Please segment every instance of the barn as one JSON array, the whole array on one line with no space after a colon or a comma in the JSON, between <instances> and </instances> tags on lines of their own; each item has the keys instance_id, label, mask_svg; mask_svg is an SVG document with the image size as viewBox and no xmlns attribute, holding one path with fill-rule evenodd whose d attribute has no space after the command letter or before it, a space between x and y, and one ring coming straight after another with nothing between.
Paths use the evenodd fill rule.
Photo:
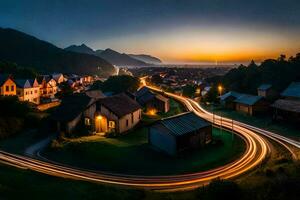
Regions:
<instances>
[{"instance_id":1,"label":"barn","mask_svg":"<svg viewBox=\"0 0 300 200\"><path fill-rule=\"evenodd\" d=\"M171 156L175 156L184 151L195 149L197 149L211 142L212 138L212 125L192 112L188 112L181 114L160 120L155 123L149 127L148 143L153 147L158 150L162 151Z\"/></svg>"}]
</instances>

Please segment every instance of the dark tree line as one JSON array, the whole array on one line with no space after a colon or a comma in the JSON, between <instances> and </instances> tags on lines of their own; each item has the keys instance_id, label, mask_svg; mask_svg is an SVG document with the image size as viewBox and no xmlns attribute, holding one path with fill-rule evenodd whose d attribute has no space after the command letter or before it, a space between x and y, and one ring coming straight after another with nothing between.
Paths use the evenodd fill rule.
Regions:
<instances>
[{"instance_id":1,"label":"dark tree line","mask_svg":"<svg viewBox=\"0 0 300 200\"><path fill-rule=\"evenodd\" d=\"M287 87L291 82L296 81L300 81L300 53L287 59L285 55L281 55L278 59L269 59L265 60L258 66L253 60L248 66L242 65L229 71L226 75L207 79L208 82L215 83L222 83L225 87L227 91L232 90L240 92L256 94L257 87L262 84L272 84L275 90L281 91Z\"/></svg>"}]
</instances>

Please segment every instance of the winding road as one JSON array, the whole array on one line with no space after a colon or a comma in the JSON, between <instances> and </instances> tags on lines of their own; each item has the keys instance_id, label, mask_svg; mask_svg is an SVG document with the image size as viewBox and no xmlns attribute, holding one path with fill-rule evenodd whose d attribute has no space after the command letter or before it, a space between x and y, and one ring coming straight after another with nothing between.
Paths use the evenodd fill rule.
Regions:
<instances>
[{"instance_id":1,"label":"winding road","mask_svg":"<svg viewBox=\"0 0 300 200\"><path fill-rule=\"evenodd\" d=\"M207 184L212 180L216 178L228 179L239 176L263 163L271 151L269 140L271 140L281 145L290 152L294 159L298 158L292 147L300 148L300 143L296 141L268 131L264 130L236 121L213 114L203 109L198 103L191 99L180 96L170 93L165 92L164 94L177 100L184 104L188 110L192 111L201 117L211 122L215 125L227 129L231 129L245 141L247 147L243 155L238 159L224 166L206 171L181 175L167 176L140 176L93 171L67 166L49 161L43 161L25 156L21 155L17 155L2 151L0 151L0 162L14 166L33 170L39 172L55 176L82 180L100 183L104 183L116 185L159 190L178 190L194 188ZM148 86L150 89L162 92L160 89L155 88Z\"/></svg>"}]
</instances>

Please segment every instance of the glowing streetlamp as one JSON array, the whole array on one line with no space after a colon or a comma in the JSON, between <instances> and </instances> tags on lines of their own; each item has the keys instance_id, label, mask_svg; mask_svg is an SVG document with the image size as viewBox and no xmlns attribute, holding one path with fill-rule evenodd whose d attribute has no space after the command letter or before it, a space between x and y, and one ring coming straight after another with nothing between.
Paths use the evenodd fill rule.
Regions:
<instances>
[{"instance_id":1,"label":"glowing streetlamp","mask_svg":"<svg viewBox=\"0 0 300 200\"><path fill-rule=\"evenodd\" d=\"M219 96L221 96L223 89L223 88L220 84L218 87Z\"/></svg>"}]
</instances>

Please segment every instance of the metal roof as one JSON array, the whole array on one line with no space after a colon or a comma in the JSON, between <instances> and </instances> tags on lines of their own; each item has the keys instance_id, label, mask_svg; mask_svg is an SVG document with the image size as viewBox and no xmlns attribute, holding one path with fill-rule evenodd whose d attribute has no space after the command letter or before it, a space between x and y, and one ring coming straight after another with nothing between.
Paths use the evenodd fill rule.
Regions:
<instances>
[{"instance_id":1,"label":"metal roof","mask_svg":"<svg viewBox=\"0 0 300 200\"><path fill-rule=\"evenodd\" d=\"M188 112L186 113L185 113L174 116L160 120L160 121L157 122L160 123L170 131L170 133L176 136L181 136L188 133L192 132L204 127L210 126L210 123L196 115L196 114L192 112Z\"/></svg>"},{"instance_id":2,"label":"metal roof","mask_svg":"<svg viewBox=\"0 0 300 200\"><path fill-rule=\"evenodd\" d=\"M240 103L248 105L253 105L261 99L264 97L251 95L245 94L243 95L242 95L233 102Z\"/></svg>"},{"instance_id":3,"label":"metal roof","mask_svg":"<svg viewBox=\"0 0 300 200\"><path fill-rule=\"evenodd\" d=\"M295 97L300 98L300 82L292 82L281 94L282 96L287 97Z\"/></svg>"},{"instance_id":4,"label":"metal roof","mask_svg":"<svg viewBox=\"0 0 300 200\"><path fill-rule=\"evenodd\" d=\"M259 90L267 90L271 88L273 86L270 84L263 84L259 86L258 89Z\"/></svg>"},{"instance_id":5,"label":"metal roof","mask_svg":"<svg viewBox=\"0 0 300 200\"><path fill-rule=\"evenodd\" d=\"M18 88L31 88L32 87L29 80L25 79L16 79L15 82Z\"/></svg>"},{"instance_id":6,"label":"metal roof","mask_svg":"<svg viewBox=\"0 0 300 200\"><path fill-rule=\"evenodd\" d=\"M219 98L222 100L222 101L226 99L227 99L227 98L232 96L233 97L238 98L244 94L242 94L237 92L231 91L230 91L226 93Z\"/></svg>"}]
</instances>

